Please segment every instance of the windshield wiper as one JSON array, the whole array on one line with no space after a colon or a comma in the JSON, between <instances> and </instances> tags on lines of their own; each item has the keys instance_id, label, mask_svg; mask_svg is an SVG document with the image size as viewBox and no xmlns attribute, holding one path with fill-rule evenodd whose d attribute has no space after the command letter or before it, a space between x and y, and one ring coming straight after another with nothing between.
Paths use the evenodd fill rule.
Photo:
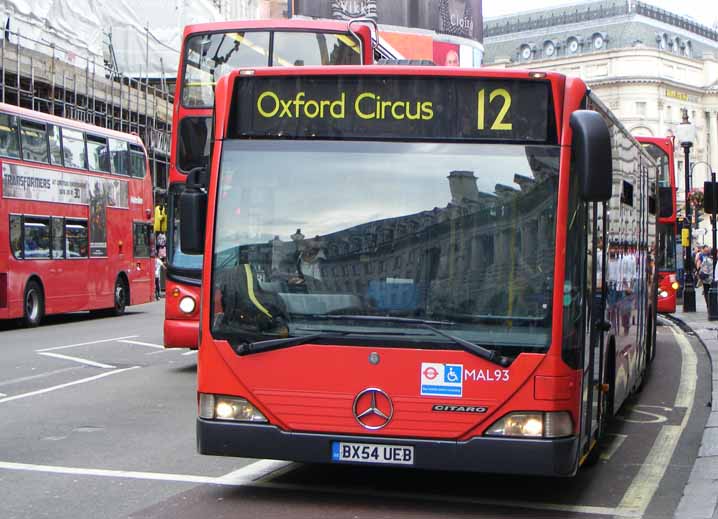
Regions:
<instances>
[{"instance_id":1,"label":"windshield wiper","mask_svg":"<svg viewBox=\"0 0 718 519\"><path fill-rule=\"evenodd\" d=\"M381 322L398 323L428 325L453 325L456 323L449 321L425 320L421 319L400 317L384 316L354 315L344 314L315 314L310 317L317 320L351 320L358 321Z\"/></svg>"},{"instance_id":2,"label":"windshield wiper","mask_svg":"<svg viewBox=\"0 0 718 519\"><path fill-rule=\"evenodd\" d=\"M316 333L316 334L267 340L254 342L245 342L234 347L234 351L241 356L289 347L301 345L309 343L316 339L328 335L325 333Z\"/></svg>"},{"instance_id":3,"label":"windshield wiper","mask_svg":"<svg viewBox=\"0 0 718 519\"><path fill-rule=\"evenodd\" d=\"M491 362L498 364L504 367L508 367L511 363L511 359L500 354L497 351L491 350L464 339L447 333L428 324L423 324L421 325L437 334L450 339L468 351Z\"/></svg>"}]
</instances>

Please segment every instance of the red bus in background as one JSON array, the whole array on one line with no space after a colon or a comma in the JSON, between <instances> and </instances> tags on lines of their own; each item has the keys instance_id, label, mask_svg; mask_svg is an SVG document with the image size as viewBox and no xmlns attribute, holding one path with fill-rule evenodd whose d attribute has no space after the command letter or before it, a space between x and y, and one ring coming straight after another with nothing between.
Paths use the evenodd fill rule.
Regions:
<instances>
[{"instance_id":1,"label":"red bus in background","mask_svg":"<svg viewBox=\"0 0 718 519\"><path fill-rule=\"evenodd\" d=\"M164 346L197 348L199 310L198 306L202 264L202 256L189 254L182 250L179 238L180 216L177 203L191 169L208 167L210 151L210 122L213 108L215 83L220 76L238 68L253 67L336 65L359 65L373 63L374 48L371 29L364 24L334 21L296 20L258 20L252 21L209 23L193 25L185 28L177 79L173 117L168 204L168 255L164 331Z\"/></svg>"},{"instance_id":2,"label":"red bus in background","mask_svg":"<svg viewBox=\"0 0 718 519\"><path fill-rule=\"evenodd\" d=\"M657 246L656 257L658 276L658 312L665 313L673 313L676 309L676 294L680 285L677 276L676 248L677 224L675 167L674 152L674 143L672 137L636 137L658 164L659 208L657 231Z\"/></svg>"},{"instance_id":3,"label":"red bus in background","mask_svg":"<svg viewBox=\"0 0 718 519\"><path fill-rule=\"evenodd\" d=\"M0 160L2 168L0 210L0 319L21 318L26 326L38 326L45 315L88 310L101 310L112 315L122 315L127 305L145 303L154 299L154 269L151 250L153 191L146 151L139 137L5 104L0 104Z\"/></svg>"},{"instance_id":4,"label":"red bus in background","mask_svg":"<svg viewBox=\"0 0 718 519\"><path fill-rule=\"evenodd\" d=\"M581 464L598 458L596 445L612 416L641 383L653 355L655 335L656 164L582 80L544 72L370 66L265 69L232 72L217 83L210 184L193 181L182 195L182 241L188 251L204 252L198 380L197 450L203 454L329 463L382 464L416 468L572 476Z\"/></svg>"}]
</instances>

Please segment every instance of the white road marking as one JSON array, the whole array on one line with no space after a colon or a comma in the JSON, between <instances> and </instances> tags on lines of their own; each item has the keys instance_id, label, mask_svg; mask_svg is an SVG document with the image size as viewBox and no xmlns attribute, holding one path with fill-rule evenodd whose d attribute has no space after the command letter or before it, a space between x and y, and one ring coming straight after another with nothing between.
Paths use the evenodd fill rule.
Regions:
<instances>
[{"instance_id":1,"label":"white road marking","mask_svg":"<svg viewBox=\"0 0 718 519\"><path fill-rule=\"evenodd\" d=\"M628 435L622 434L607 434L607 436L612 436L613 438L610 443L610 444L603 448L600 455L600 459L605 461L609 461L625 441Z\"/></svg>"},{"instance_id":2,"label":"white road marking","mask_svg":"<svg viewBox=\"0 0 718 519\"><path fill-rule=\"evenodd\" d=\"M127 371L140 368L138 366L133 366L128 368L124 368L106 372L101 374L67 383L54 386L26 393L11 396L3 398L0 398L0 403L3 403L15 400L38 395L50 392L72 386L93 381L98 379L117 374Z\"/></svg>"},{"instance_id":3,"label":"white road marking","mask_svg":"<svg viewBox=\"0 0 718 519\"><path fill-rule=\"evenodd\" d=\"M142 342L143 341L127 340L118 340L117 342L136 345L139 345L153 348L164 349L164 347L165 346L152 343Z\"/></svg>"},{"instance_id":4,"label":"white road marking","mask_svg":"<svg viewBox=\"0 0 718 519\"><path fill-rule=\"evenodd\" d=\"M134 338L139 336L137 335L129 335L131 336L126 336L107 339L98 340L79 343L61 346L47 348L36 350L37 352L41 352L54 351L82 346L104 343L113 342L123 339L129 339Z\"/></svg>"},{"instance_id":5,"label":"white road marking","mask_svg":"<svg viewBox=\"0 0 718 519\"><path fill-rule=\"evenodd\" d=\"M311 490L321 493L366 496L395 499L439 502L520 508L536 510L546 510L562 512L604 515L629 518L640 517L636 512L617 508L609 507L574 505L508 500L476 498L425 493L417 494L406 492L395 492L348 488L340 488L324 486L320 487L314 487L307 485L264 482L259 482L248 486L271 489L301 491L306 492Z\"/></svg>"},{"instance_id":6,"label":"white road marking","mask_svg":"<svg viewBox=\"0 0 718 519\"><path fill-rule=\"evenodd\" d=\"M0 470L28 471L33 472L106 477L128 479L151 480L188 483L210 484L228 486L237 486L249 484L291 464L292 463L273 460L260 460L220 477L167 473L98 469L22 463L0 461Z\"/></svg>"},{"instance_id":7,"label":"white road marking","mask_svg":"<svg viewBox=\"0 0 718 519\"><path fill-rule=\"evenodd\" d=\"M40 355L57 358L61 359L68 360L91 366L106 369L115 369L115 366L94 361L82 358L64 355L55 353L47 352L38 352L39 356Z\"/></svg>"},{"instance_id":8,"label":"white road marking","mask_svg":"<svg viewBox=\"0 0 718 519\"><path fill-rule=\"evenodd\" d=\"M303 491L314 490L323 493L384 497L389 498L499 506L509 506L529 509L616 516L621 517L639 517L635 512L609 507L571 505L517 501L506 501L491 499L478 499L469 497L449 496L442 494L414 494L406 492L392 492L370 491L363 489L324 487L317 488L305 485L284 484L259 481L274 473L291 467L294 463L272 460L260 460L223 476L215 477L181 474L100 469L32 464L0 461L0 470L6 470L102 477L218 485L225 486L245 486Z\"/></svg>"},{"instance_id":9,"label":"white road marking","mask_svg":"<svg viewBox=\"0 0 718 519\"><path fill-rule=\"evenodd\" d=\"M194 349L195 350L190 350L181 354L184 356L188 356L192 355L197 354L198 350Z\"/></svg>"},{"instance_id":10,"label":"white road marking","mask_svg":"<svg viewBox=\"0 0 718 519\"><path fill-rule=\"evenodd\" d=\"M697 372L697 358L690 344L684 335L674 325L670 323L676 342L680 348L682 361L681 368L681 376L674 407L686 407L686 412L680 425L666 425L662 426L646 459L619 504L619 510L628 512L632 511L643 517L669 465L679 440L689 421L695 397Z\"/></svg>"},{"instance_id":11,"label":"white road marking","mask_svg":"<svg viewBox=\"0 0 718 519\"><path fill-rule=\"evenodd\" d=\"M0 393L0 397L8 396L6 394L2 393Z\"/></svg>"},{"instance_id":12,"label":"white road marking","mask_svg":"<svg viewBox=\"0 0 718 519\"><path fill-rule=\"evenodd\" d=\"M12 379L5 381L0 382L0 386L10 385L32 380L46 377L65 372L69 371L73 371L81 368L78 366L72 366L38 374Z\"/></svg>"},{"instance_id":13,"label":"white road marking","mask_svg":"<svg viewBox=\"0 0 718 519\"><path fill-rule=\"evenodd\" d=\"M294 465L294 463L285 461L263 459L248 465L218 478L217 479L217 484L238 486L248 484L252 482L268 476L279 470L284 469L289 466Z\"/></svg>"}]
</instances>

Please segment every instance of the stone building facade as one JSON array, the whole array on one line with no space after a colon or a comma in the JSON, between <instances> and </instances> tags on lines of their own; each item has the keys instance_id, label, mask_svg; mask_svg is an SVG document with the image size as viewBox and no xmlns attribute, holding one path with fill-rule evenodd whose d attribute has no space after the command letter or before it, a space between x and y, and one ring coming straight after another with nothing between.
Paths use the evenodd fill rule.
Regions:
<instances>
[{"instance_id":1,"label":"stone building facade","mask_svg":"<svg viewBox=\"0 0 718 519\"><path fill-rule=\"evenodd\" d=\"M690 152L693 165L692 187L702 187L704 180L709 179L708 162L714 171L718 171L718 31L636 0L604 0L484 20L485 66L549 70L583 78L634 135L661 136L674 134L676 126L681 122L681 110L685 108L697 131L697 140ZM681 147L676 147L679 208L684 205L684 155ZM696 231L697 240L709 243L708 219L704 219L701 230Z\"/></svg>"}]
</instances>

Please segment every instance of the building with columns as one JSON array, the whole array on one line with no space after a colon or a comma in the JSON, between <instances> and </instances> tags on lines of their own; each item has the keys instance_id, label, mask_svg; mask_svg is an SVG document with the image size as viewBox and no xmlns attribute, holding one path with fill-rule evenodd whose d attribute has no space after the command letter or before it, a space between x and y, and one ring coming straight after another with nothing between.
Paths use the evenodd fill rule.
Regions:
<instances>
[{"instance_id":1,"label":"building with columns","mask_svg":"<svg viewBox=\"0 0 718 519\"><path fill-rule=\"evenodd\" d=\"M702 187L704 180L711 178L705 162L718 172L718 30L706 27L688 19L635 0L603 0L486 19L484 26L485 44L484 66L493 67L550 70L581 77L635 135L654 136L672 135L681 120L681 109L687 109L690 120L696 125L697 136L690 157L693 168L692 187ZM677 145L676 152L679 207L684 207L684 151ZM705 217L700 228L694 233L698 242L710 243L709 220Z\"/></svg>"}]
</instances>

